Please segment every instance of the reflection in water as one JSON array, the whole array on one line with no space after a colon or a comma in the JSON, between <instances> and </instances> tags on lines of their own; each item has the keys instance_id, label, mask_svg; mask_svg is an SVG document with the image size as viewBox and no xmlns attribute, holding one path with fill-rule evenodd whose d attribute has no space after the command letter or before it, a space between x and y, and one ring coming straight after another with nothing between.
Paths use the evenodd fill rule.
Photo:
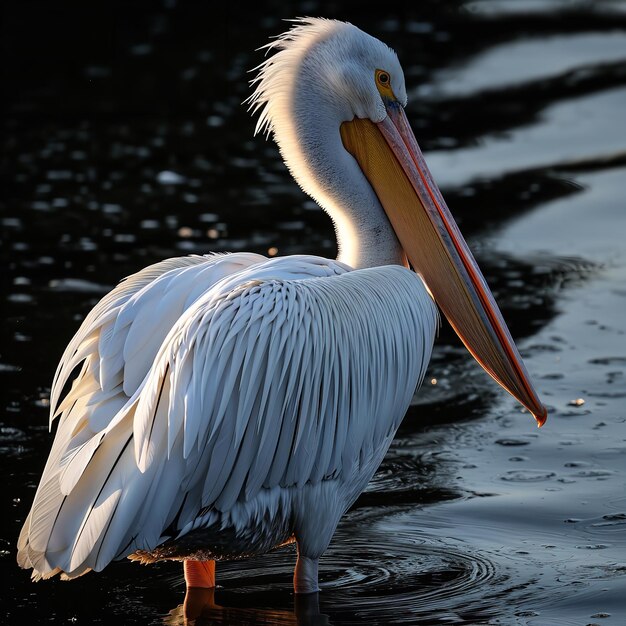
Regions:
<instances>
[{"instance_id":1,"label":"reflection in water","mask_svg":"<svg viewBox=\"0 0 626 626\"><path fill-rule=\"evenodd\" d=\"M626 61L626 33L617 32L587 33L531 38L509 42L493 47L469 60L465 59L460 68L445 70L435 74L433 84L415 88L415 96L419 98L423 90L430 96L453 98L472 96L481 91L497 90L502 91L521 84L558 77L581 67L593 68L611 63Z\"/></svg>"},{"instance_id":2,"label":"reflection in water","mask_svg":"<svg viewBox=\"0 0 626 626\"><path fill-rule=\"evenodd\" d=\"M215 596L220 594L214 589L188 589L184 603L171 611L164 621L165 626L208 626L212 624L228 624L235 623L245 626L259 626L271 624L279 626L332 626L327 616L321 613L319 609L319 593L293 597L293 610L251 608L232 606L222 606L216 603Z\"/></svg>"},{"instance_id":3,"label":"reflection in water","mask_svg":"<svg viewBox=\"0 0 626 626\"><path fill-rule=\"evenodd\" d=\"M510 130L504 137L500 134L484 135L479 145L460 149L456 151L435 151L428 155L433 175L440 180L442 185L461 186L474 179L497 178L505 173L536 169L546 169L559 164L574 164L581 160L602 160L605 155L622 154L626 151L626 138L624 130L616 125L614 114L626 101L626 87L620 87L575 98L546 107L536 124ZM517 146L517 150L511 150L511 143ZM626 35L624 35L624 45L626 57ZM567 133L563 133L563 127L570 129Z\"/></svg>"}]
</instances>

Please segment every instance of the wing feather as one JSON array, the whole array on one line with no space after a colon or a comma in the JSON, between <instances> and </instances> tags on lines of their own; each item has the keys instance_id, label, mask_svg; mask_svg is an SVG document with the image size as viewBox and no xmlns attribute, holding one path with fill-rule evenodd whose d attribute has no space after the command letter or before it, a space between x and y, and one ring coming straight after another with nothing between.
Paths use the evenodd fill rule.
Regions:
<instances>
[{"instance_id":1,"label":"wing feather","mask_svg":"<svg viewBox=\"0 0 626 626\"><path fill-rule=\"evenodd\" d=\"M397 273L419 306L398 307L387 326L401 329L410 339L372 332L372 316L388 314L393 288L388 286L372 311L371 288L380 288L381 277L361 272L343 276L342 281L253 280L224 295L215 293L188 311L186 320L179 322L188 330L184 341L171 341L161 355L173 369L171 393L185 395L184 454L190 466L201 456L209 458L201 505L226 510L239 499L253 499L261 488L298 486L351 470L361 454L367 455L376 441L388 437L392 427L388 421L373 419L366 429L364 415L392 413L394 426L402 416L414 389L404 381L420 382L429 356L437 320L433 306L417 278L405 270L386 268ZM354 353L368 356L362 363L354 365ZM409 323L400 323L400 315L408 314ZM182 424L170 417L169 427ZM413 347L404 351L403 343ZM184 344L185 355L178 354Z\"/></svg>"},{"instance_id":2,"label":"wing feather","mask_svg":"<svg viewBox=\"0 0 626 626\"><path fill-rule=\"evenodd\" d=\"M138 550L152 550L168 537L177 536L257 499L263 491L299 489L325 481L351 481L388 445L428 364L437 322L436 309L416 274L394 266L353 271L336 262L310 257L292 257L261 262L256 255L233 255L151 267L122 284L93 309L67 350L55 378L53 411L61 413L60 426L46 471L20 541L20 563L35 566L37 578L61 572L71 578ZM81 359L84 363L81 379L71 391L73 404L60 404L60 389ZM267 516L276 513L278 500L262 497Z\"/></svg>"},{"instance_id":3,"label":"wing feather","mask_svg":"<svg viewBox=\"0 0 626 626\"><path fill-rule=\"evenodd\" d=\"M89 494L89 485L97 491L94 469L103 449L109 450L107 458L111 464L114 458L109 447L103 447L102 439L115 440L116 427L133 408L129 402L137 387L149 372L155 355L174 322L193 301L231 273L265 261L264 257L252 254L235 254L185 257L166 260L151 266L126 279L102 299L87 316L64 352L54 377L51 393L50 423L60 415L56 436L28 517L25 522L18 543L18 562L25 567L34 567L33 578L49 577L73 565L66 558L61 569L52 564L67 556L69 544L58 541L60 527L65 524L66 511L88 511L92 505ZM88 522L86 537L94 537L95 529L104 522L104 511L119 510L119 501L115 507L107 499L107 505ZM79 366L81 370L63 399L64 388ZM83 554L92 541L84 538L77 553ZM131 339L142 343L141 349L133 350L128 338L132 330ZM134 462L123 471L132 473L138 468ZM154 314L162 296L167 302L160 302L159 315Z\"/></svg>"}]
</instances>

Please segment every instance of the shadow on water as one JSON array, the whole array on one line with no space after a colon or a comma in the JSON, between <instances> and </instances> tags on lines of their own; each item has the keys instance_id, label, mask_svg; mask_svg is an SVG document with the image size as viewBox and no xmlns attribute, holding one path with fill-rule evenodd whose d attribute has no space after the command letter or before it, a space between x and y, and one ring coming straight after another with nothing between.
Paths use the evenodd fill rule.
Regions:
<instances>
[{"instance_id":1,"label":"shadow on water","mask_svg":"<svg viewBox=\"0 0 626 626\"><path fill-rule=\"evenodd\" d=\"M296 9L275 1L246 6L165 0L161 3L13 3L3 9L3 80L6 89L0 203L0 280L4 321L0 330L0 465L5 514L0 522L0 566L5 584L0 606L3 623L183 624L181 565L164 562L148 568L120 562L68 584L54 579L34 586L15 564L15 541L31 502L51 442L47 424L49 386L59 355L85 314L121 277L168 256L221 251L336 254L330 220L292 183L273 144L252 138L254 122L240 104L249 92L247 71L261 60L254 49L285 28L279 18L310 13L348 19L397 49L412 97L407 111L427 158L497 298L552 416L540 434L472 361L448 326L443 324L427 377L375 478L345 517L321 565L319 606L294 606L291 584L295 554L290 548L248 561L219 564L217 592L201 599L197 623L262 624L620 624L625 622L626 549L623 484L626 329L624 325L626 251L623 244L626 147L622 112L626 103L626 2L558 0L424 2L368 14L360 3L299 3Z\"/></svg>"}]
</instances>

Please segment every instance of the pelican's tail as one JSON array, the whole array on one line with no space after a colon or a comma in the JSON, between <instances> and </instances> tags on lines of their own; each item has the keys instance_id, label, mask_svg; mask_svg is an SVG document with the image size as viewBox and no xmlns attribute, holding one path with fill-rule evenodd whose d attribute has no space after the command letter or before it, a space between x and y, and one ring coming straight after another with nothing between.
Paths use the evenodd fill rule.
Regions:
<instances>
[{"instance_id":1,"label":"pelican's tail","mask_svg":"<svg viewBox=\"0 0 626 626\"><path fill-rule=\"evenodd\" d=\"M121 499L123 483L129 464L135 464L133 447L129 445L132 438L132 414L129 414L109 432L103 433L84 433L85 429L73 437L62 431L67 422L61 425L32 507L18 540L18 563L22 568L33 568L32 580L46 579L58 574L67 579L78 577L93 569L100 569L119 551L121 536L113 536L111 529Z\"/></svg>"}]
</instances>

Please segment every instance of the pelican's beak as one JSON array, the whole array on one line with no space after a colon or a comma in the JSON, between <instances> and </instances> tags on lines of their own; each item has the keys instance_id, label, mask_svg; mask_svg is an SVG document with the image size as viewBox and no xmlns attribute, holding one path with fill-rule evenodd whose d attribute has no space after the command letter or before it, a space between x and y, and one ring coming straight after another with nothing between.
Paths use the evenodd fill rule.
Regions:
<instances>
[{"instance_id":1,"label":"pelican's beak","mask_svg":"<svg viewBox=\"0 0 626 626\"><path fill-rule=\"evenodd\" d=\"M353 155L375 191L413 268L423 279L435 300L469 351L487 372L533 414L539 426L545 422L547 414L534 389L522 360L491 292L427 167L402 107L394 100L387 103L388 116L380 123L357 118L341 125L341 135L344 146Z\"/></svg>"}]
</instances>

